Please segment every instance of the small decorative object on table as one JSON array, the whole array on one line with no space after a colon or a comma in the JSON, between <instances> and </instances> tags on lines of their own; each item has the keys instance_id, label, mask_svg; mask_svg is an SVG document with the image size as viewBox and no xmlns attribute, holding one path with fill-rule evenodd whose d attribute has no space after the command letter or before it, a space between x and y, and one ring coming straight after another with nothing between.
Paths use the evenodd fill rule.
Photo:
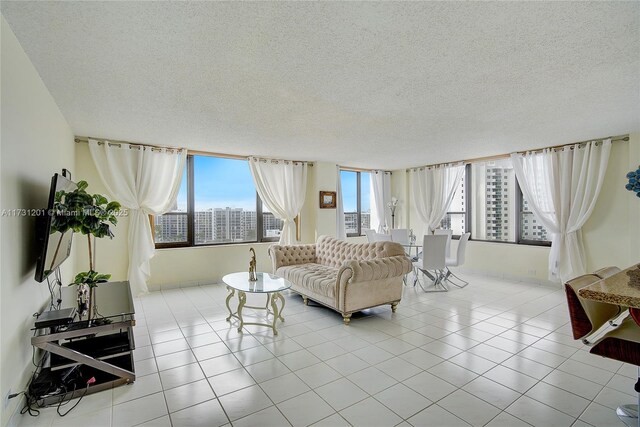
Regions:
<instances>
[{"instance_id":1,"label":"small decorative object on table","mask_svg":"<svg viewBox=\"0 0 640 427\"><path fill-rule=\"evenodd\" d=\"M629 284L631 286L637 287L640 287L640 265L635 269L626 272L630 279Z\"/></svg>"},{"instance_id":2,"label":"small decorative object on table","mask_svg":"<svg viewBox=\"0 0 640 427\"><path fill-rule=\"evenodd\" d=\"M409 241L411 245L414 245L416 241L416 236L413 231L413 229L409 229Z\"/></svg>"},{"instance_id":3,"label":"small decorative object on table","mask_svg":"<svg viewBox=\"0 0 640 427\"><path fill-rule=\"evenodd\" d=\"M249 263L249 281L257 281L256 272L256 259L255 252L253 248L250 248L250 252L253 254Z\"/></svg>"},{"instance_id":4,"label":"small decorative object on table","mask_svg":"<svg viewBox=\"0 0 640 427\"><path fill-rule=\"evenodd\" d=\"M638 166L638 169L634 171L630 171L630 172L626 174L626 178L630 181L625 186L626 189L630 191L635 192L637 197L640 197L640 166Z\"/></svg>"}]
</instances>

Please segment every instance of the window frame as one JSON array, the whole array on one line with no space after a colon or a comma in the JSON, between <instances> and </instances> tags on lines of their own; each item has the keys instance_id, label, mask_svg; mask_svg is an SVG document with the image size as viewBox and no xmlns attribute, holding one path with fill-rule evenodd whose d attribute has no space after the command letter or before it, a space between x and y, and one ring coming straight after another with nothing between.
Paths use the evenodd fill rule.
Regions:
<instances>
[{"instance_id":1,"label":"window frame","mask_svg":"<svg viewBox=\"0 0 640 427\"><path fill-rule=\"evenodd\" d=\"M471 164L467 163L465 167L463 180L466 191L465 195L464 206L465 211L447 211L444 216L451 214L464 215L465 227L464 233L470 233L472 224L471 221L471 197L467 196L471 193L469 193L471 182ZM459 240L463 235L453 235L450 237L454 240Z\"/></svg>"},{"instance_id":2,"label":"window frame","mask_svg":"<svg viewBox=\"0 0 640 427\"><path fill-rule=\"evenodd\" d=\"M195 156L203 156L242 161L249 161L246 159L201 153L188 153L185 166L187 170L187 237L186 241L161 243L155 242L155 216L150 216L151 221L152 235L154 239L155 249L161 249L216 246L261 243L270 243L279 241L278 237L262 237L264 232L263 227L263 202L256 191L256 239L239 242L206 243L200 244L195 244L195 199L194 180L195 174L194 170L195 160ZM182 212L169 212L162 215L186 215Z\"/></svg>"},{"instance_id":3,"label":"window frame","mask_svg":"<svg viewBox=\"0 0 640 427\"><path fill-rule=\"evenodd\" d=\"M516 241L515 243L519 244L535 246L542 246L551 247L551 240L536 240L526 239L522 238L522 218L524 201L523 198L523 193L520 185L516 176L516 198L515 202L516 206L516 215L515 215L517 231L516 236Z\"/></svg>"},{"instance_id":4,"label":"window frame","mask_svg":"<svg viewBox=\"0 0 640 427\"><path fill-rule=\"evenodd\" d=\"M340 172L348 172L356 174L356 189L357 187L356 196L356 206L357 210L356 214L357 222L357 233L346 233L346 237L359 237L363 236L362 229L362 205L361 200L362 196L361 189L361 172L370 172L368 171L363 171L347 169L340 169ZM343 193L339 196L343 197ZM344 205L344 199L343 201L343 207ZM345 214L343 211L343 215ZM340 178L341 180L341 173ZM342 188L342 181L341 186Z\"/></svg>"},{"instance_id":5,"label":"window frame","mask_svg":"<svg viewBox=\"0 0 640 427\"><path fill-rule=\"evenodd\" d=\"M469 222L469 228L465 231L471 233L469 240L472 241L493 243L502 244L512 244L534 246L551 247L551 241L533 240L522 238L521 223L521 219L523 200L523 195L517 176L514 175L515 183L515 196L513 200L515 207L515 224L516 230L515 237L515 241L493 240L480 239L472 238L471 207L470 201L473 196L475 196L475 187L471 177L471 167L472 163L468 163L464 172L468 172L465 178L465 185L469 185L470 190L466 193L474 195L465 199L465 209L467 209L467 215L464 220ZM459 236L453 236L454 239L459 239Z\"/></svg>"}]
</instances>

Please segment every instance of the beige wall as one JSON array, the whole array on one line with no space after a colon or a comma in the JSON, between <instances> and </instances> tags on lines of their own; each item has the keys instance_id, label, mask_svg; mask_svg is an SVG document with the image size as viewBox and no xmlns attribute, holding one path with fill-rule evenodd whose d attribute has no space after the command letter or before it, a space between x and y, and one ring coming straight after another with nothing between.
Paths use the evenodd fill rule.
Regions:
<instances>
[{"instance_id":1,"label":"beige wall","mask_svg":"<svg viewBox=\"0 0 640 427\"><path fill-rule=\"evenodd\" d=\"M38 209L46 207L52 175L64 168L73 171L75 160L72 131L3 17L0 21L1 39L1 119L2 125L0 137L0 209ZM37 283L34 279L36 252L34 232L35 222L33 217L3 215L0 220L1 247L0 322L1 373L0 390L2 402L9 393L24 390L33 368L31 364L32 348L30 342L30 330L33 326L33 313L40 311L48 305L49 295L46 283ZM7 408L1 405L3 426L8 424L21 399L17 398L11 400ZM62 267L63 280L70 281L74 263L67 261Z\"/></svg>"},{"instance_id":2,"label":"beige wall","mask_svg":"<svg viewBox=\"0 0 640 427\"><path fill-rule=\"evenodd\" d=\"M622 268L640 262L640 199L624 188L626 181L625 176L627 172L638 167L640 163L640 133L630 134L630 141L613 143L609 163L600 196L591 216L583 228L583 235L586 252L588 272L609 265L616 265ZM519 278L548 284L548 262L549 248L523 245L470 241L468 247L464 269L493 276L509 278ZM417 235L421 235L423 228L414 206L410 207L410 225L415 230ZM453 242L452 250L457 249L457 243Z\"/></svg>"},{"instance_id":3,"label":"beige wall","mask_svg":"<svg viewBox=\"0 0 640 427\"><path fill-rule=\"evenodd\" d=\"M96 261L95 270L112 275L111 281L127 280L128 256L127 231L128 231L129 218L125 216L120 216L116 227L112 227L115 237L111 239L106 238L96 239ZM75 180L85 180L89 184L87 189L88 193L105 195L109 200L113 200L112 196L108 193L97 172L89 151L88 144L79 142L75 147L76 155ZM86 236L77 236L74 245L77 249L74 269L77 272L89 270L88 251L86 241Z\"/></svg>"},{"instance_id":4,"label":"beige wall","mask_svg":"<svg viewBox=\"0 0 640 427\"><path fill-rule=\"evenodd\" d=\"M313 195L316 213L315 238L321 235L325 235L336 236L336 209L319 209L319 191L336 191L337 187L337 165L334 163L320 162L316 162L316 177L314 196Z\"/></svg>"},{"instance_id":5,"label":"beige wall","mask_svg":"<svg viewBox=\"0 0 640 427\"><path fill-rule=\"evenodd\" d=\"M613 144L607 171L598 202L591 216L583 228L583 235L586 251L588 271L610 265L616 265L620 267L627 267L640 261L640 198L623 187L628 181L625 174L640 167L640 133L630 134L630 142L617 142Z\"/></svg>"}]
</instances>

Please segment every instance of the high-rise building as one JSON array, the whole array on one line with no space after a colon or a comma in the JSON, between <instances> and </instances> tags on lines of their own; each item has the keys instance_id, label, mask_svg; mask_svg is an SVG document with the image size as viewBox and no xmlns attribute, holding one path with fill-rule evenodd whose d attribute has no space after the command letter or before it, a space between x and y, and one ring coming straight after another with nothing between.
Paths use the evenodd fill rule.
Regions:
<instances>
[{"instance_id":1,"label":"high-rise building","mask_svg":"<svg viewBox=\"0 0 640 427\"><path fill-rule=\"evenodd\" d=\"M515 205L516 186L515 175L510 160L501 160L492 162L472 164L472 181L474 185L474 196L471 201L472 227L472 238L482 240L515 241L516 236Z\"/></svg>"},{"instance_id":2,"label":"high-rise building","mask_svg":"<svg viewBox=\"0 0 640 427\"><path fill-rule=\"evenodd\" d=\"M196 244L203 244L210 243L214 240L213 235L213 209L208 209L204 211L198 211L194 213L194 226L195 240Z\"/></svg>"},{"instance_id":3,"label":"high-rise building","mask_svg":"<svg viewBox=\"0 0 640 427\"><path fill-rule=\"evenodd\" d=\"M159 216L155 216L155 242L160 243L183 242L187 240L187 213L180 213L174 214L172 213Z\"/></svg>"},{"instance_id":4,"label":"high-rise building","mask_svg":"<svg viewBox=\"0 0 640 427\"><path fill-rule=\"evenodd\" d=\"M357 233L358 228L357 227L358 221L358 217L357 212L346 212L344 213L345 217L345 230L347 234L350 234Z\"/></svg>"},{"instance_id":5,"label":"high-rise building","mask_svg":"<svg viewBox=\"0 0 640 427\"><path fill-rule=\"evenodd\" d=\"M262 225L264 236L262 237L279 237L283 226L283 221L277 218L270 212L263 212L263 227Z\"/></svg>"},{"instance_id":6,"label":"high-rise building","mask_svg":"<svg viewBox=\"0 0 640 427\"><path fill-rule=\"evenodd\" d=\"M368 229L370 229L371 217L370 212L362 212L361 215L361 230Z\"/></svg>"},{"instance_id":7,"label":"high-rise building","mask_svg":"<svg viewBox=\"0 0 640 427\"><path fill-rule=\"evenodd\" d=\"M213 240L217 242L230 242L243 241L245 232L244 229L245 219L242 208L233 208L228 207L224 208L213 208Z\"/></svg>"},{"instance_id":8,"label":"high-rise building","mask_svg":"<svg viewBox=\"0 0 640 427\"><path fill-rule=\"evenodd\" d=\"M250 241L257 240L257 215L256 211L243 211L243 240Z\"/></svg>"},{"instance_id":9,"label":"high-rise building","mask_svg":"<svg viewBox=\"0 0 640 427\"><path fill-rule=\"evenodd\" d=\"M345 230L347 234L352 234L357 233L358 229L358 216L357 212L345 212ZM361 225L360 230L369 229L370 227L370 212L363 212L360 216L360 223Z\"/></svg>"},{"instance_id":10,"label":"high-rise building","mask_svg":"<svg viewBox=\"0 0 640 427\"><path fill-rule=\"evenodd\" d=\"M548 231L540 223L540 222L530 210L528 200L523 199L522 213L521 218L521 237L525 240L533 240L548 241L549 239Z\"/></svg>"},{"instance_id":11,"label":"high-rise building","mask_svg":"<svg viewBox=\"0 0 640 427\"><path fill-rule=\"evenodd\" d=\"M499 167L486 169L486 220L485 227L487 240L507 240L512 226L509 221L509 199L510 193L509 189L510 185L509 181L513 179L513 170Z\"/></svg>"}]
</instances>

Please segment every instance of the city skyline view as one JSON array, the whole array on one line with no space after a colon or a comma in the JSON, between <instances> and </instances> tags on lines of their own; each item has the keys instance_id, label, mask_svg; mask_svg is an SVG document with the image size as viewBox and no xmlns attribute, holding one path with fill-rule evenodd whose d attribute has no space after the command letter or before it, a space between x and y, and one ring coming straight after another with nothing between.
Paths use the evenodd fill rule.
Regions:
<instances>
[{"instance_id":1,"label":"city skyline view","mask_svg":"<svg viewBox=\"0 0 640 427\"><path fill-rule=\"evenodd\" d=\"M194 230L197 244L250 241L257 240L257 196L248 161L204 156L194 156ZM454 235L460 235L471 229L473 239L485 240L515 241L517 235L526 240L548 240L548 233L528 208L528 203L523 198L520 212L516 212L516 180L510 160L475 164L471 167L474 196L471 200L471 223L467 225L466 208L466 198L470 189L465 189L465 181L461 180L449 209L439 227L452 229ZM369 172L342 170L340 176L346 230L348 234L362 234L365 229L370 228L373 219L371 212L372 194ZM185 172L173 214L156 217L156 242L186 241L188 180ZM263 204L262 229L262 238L273 238L279 235L282 222L274 217ZM515 218L519 216L519 231ZM358 198L360 198L360 210L358 210ZM358 192L358 178L360 187Z\"/></svg>"},{"instance_id":2,"label":"city skyline view","mask_svg":"<svg viewBox=\"0 0 640 427\"><path fill-rule=\"evenodd\" d=\"M194 156L194 193L195 211L202 211L212 208L221 207L242 208L246 210L255 210L256 200L256 191L252 176L247 161L205 156ZM345 212L357 212L357 173L348 171L341 171L343 206ZM370 200L371 196L370 177L369 172L361 172L361 212L370 212ZM174 212L187 212L188 184L187 173L185 168L178 195Z\"/></svg>"},{"instance_id":3,"label":"city skyline view","mask_svg":"<svg viewBox=\"0 0 640 427\"><path fill-rule=\"evenodd\" d=\"M204 211L211 208L224 207L239 208L256 211L256 191L252 176L247 161L206 156L194 156L194 193L195 211ZM187 212L188 181L185 169L177 200L177 207L174 211Z\"/></svg>"}]
</instances>

